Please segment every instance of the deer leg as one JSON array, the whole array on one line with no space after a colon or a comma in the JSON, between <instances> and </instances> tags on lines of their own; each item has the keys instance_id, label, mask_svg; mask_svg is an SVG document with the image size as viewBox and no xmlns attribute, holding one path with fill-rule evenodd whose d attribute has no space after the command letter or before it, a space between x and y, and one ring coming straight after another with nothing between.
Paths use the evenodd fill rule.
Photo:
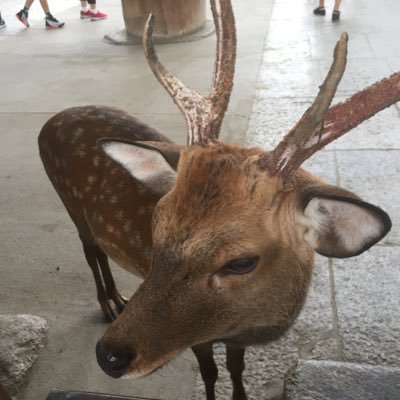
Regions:
<instances>
[{"instance_id":1,"label":"deer leg","mask_svg":"<svg viewBox=\"0 0 400 400\"><path fill-rule=\"evenodd\" d=\"M229 345L226 345L226 365L231 377L232 382L233 386L233 391L232 400L247 400L247 397L243 383L242 376L243 372L245 368L244 358L245 350L244 348L237 347Z\"/></svg>"},{"instance_id":2,"label":"deer leg","mask_svg":"<svg viewBox=\"0 0 400 400\"><path fill-rule=\"evenodd\" d=\"M83 248L84 252L87 262L91 269L93 274L97 290L98 300L99 302L106 320L110 322L116 319L119 313L112 307L103 282L100 271L96 255L97 255L96 245L88 244L81 239L83 244Z\"/></svg>"},{"instance_id":3,"label":"deer leg","mask_svg":"<svg viewBox=\"0 0 400 400\"><path fill-rule=\"evenodd\" d=\"M112 275L107 256L97 245L96 247L96 255L98 263L100 267L102 276L105 286L107 295L114 303L119 313L123 310L124 307L128 300L120 294L116 287L114 279Z\"/></svg>"},{"instance_id":4,"label":"deer leg","mask_svg":"<svg viewBox=\"0 0 400 400\"><path fill-rule=\"evenodd\" d=\"M206 400L215 400L215 384L217 380L218 374L218 370L213 357L213 353L212 342L207 342L209 343L200 344L192 347L192 351L193 351L198 361L201 375L203 380L205 384L206 394Z\"/></svg>"}]
</instances>

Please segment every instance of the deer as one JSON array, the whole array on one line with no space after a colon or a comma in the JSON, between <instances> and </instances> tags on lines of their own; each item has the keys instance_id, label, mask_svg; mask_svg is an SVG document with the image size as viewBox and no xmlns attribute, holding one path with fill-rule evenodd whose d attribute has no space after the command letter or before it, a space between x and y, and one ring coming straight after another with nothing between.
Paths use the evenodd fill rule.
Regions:
<instances>
[{"instance_id":1,"label":"deer","mask_svg":"<svg viewBox=\"0 0 400 400\"><path fill-rule=\"evenodd\" d=\"M347 101L330 106L345 69L348 37L344 32L335 47L332 65L314 101L301 118L274 149L269 151L224 143L218 140L222 122L232 90L236 51L236 32L233 10L229 0L210 0L217 40L213 82L209 96L204 96L189 88L171 74L159 60L152 39L155 20L150 15L143 36L143 45L150 68L184 115L187 125L187 146L180 146L127 112L106 106L86 106L67 109L52 117L43 127L38 139L41 158L47 175L77 228L87 262L93 273L99 302L106 320L113 321L95 347L98 365L112 378L137 377L149 375L189 347L194 351L205 386L207 400L214 400L218 372L213 356L213 344L220 341L226 345L226 365L231 377L234 400L247 400L243 381L245 348L250 345L265 345L277 339L291 327L302 309L312 277L315 252L327 257L346 258L359 255L381 240L391 230L391 220L385 211L343 188L331 185L301 168L302 163L320 149L383 109L400 100L400 72L396 73L353 95ZM143 283L128 301L117 290L107 258L114 260L118 265L143 279Z\"/></svg>"}]
</instances>

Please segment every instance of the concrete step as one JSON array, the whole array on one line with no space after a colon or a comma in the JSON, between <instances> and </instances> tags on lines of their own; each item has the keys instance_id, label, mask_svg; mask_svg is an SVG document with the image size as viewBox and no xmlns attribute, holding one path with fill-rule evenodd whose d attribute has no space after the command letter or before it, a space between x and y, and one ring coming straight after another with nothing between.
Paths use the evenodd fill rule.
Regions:
<instances>
[{"instance_id":1,"label":"concrete step","mask_svg":"<svg viewBox=\"0 0 400 400\"><path fill-rule=\"evenodd\" d=\"M400 400L400 368L395 368L357 364L326 361L307 361L300 363L290 376L287 378L285 388L286 400Z\"/></svg>"}]
</instances>

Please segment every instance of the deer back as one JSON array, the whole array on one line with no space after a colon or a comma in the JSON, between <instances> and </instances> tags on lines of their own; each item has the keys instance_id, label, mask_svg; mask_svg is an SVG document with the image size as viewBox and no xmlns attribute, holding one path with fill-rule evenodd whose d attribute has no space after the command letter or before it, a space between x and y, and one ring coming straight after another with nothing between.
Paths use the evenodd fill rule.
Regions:
<instances>
[{"instance_id":1,"label":"deer back","mask_svg":"<svg viewBox=\"0 0 400 400\"><path fill-rule=\"evenodd\" d=\"M139 181L132 178L129 173L98 148L96 144L99 139L105 137L134 142L157 142L163 147L172 168L175 168L179 157L179 147L160 133L142 123L131 114L109 107L87 106L68 109L56 115L44 125L38 139L41 158L47 174L68 212L84 239L97 244L118 264L139 276L144 277L149 269L152 243L151 230L151 217L155 205L161 197L159 192L150 190Z\"/></svg>"}]
</instances>

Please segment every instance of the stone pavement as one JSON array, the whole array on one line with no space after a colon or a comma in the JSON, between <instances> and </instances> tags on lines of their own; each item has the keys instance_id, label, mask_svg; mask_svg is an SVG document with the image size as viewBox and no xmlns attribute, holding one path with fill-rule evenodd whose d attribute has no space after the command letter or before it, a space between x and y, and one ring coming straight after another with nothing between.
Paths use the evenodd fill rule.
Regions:
<instances>
[{"instance_id":1,"label":"stone pavement","mask_svg":"<svg viewBox=\"0 0 400 400\"><path fill-rule=\"evenodd\" d=\"M105 328L95 295L91 274L85 263L76 232L43 172L37 153L36 139L41 126L50 116L66 107L87 104L113 105L131 112L182 143L183 119L149 71L140 48L108 45L101 40L104 35L123 26L119 0L110 0L102 7L110 16L109 20L93 23L77 19L79 8L74 0L54 0L54 14L68 23L63 31L44 31L38 2L30 30L23 29L14 21L15 3L7 0L0 5L9 27L0 32L0 188L0 314L33 313L46 318L49 325L49 345L34 367L27 387L20 395L19 400L41 400L51 388L99 391L171 400L204 399L203 389L192 354L187 352L165 368L148 377L134 381L116 381L104 375L96 365L93 348ZM392 217L393 229L383 242L361 256L348 260L317 259L314 281L307 304L296 325L285 338L265 348L252 348L248 350L245 378L250 398L256 400L279 399L283 392L283 378L298 360L324 360L400 367L400 310L399 231L400 107L396 104L346 135L306 163L310 170L357 193L367 200L384 208ZM389 0L378 6L372 1L343 3L341 23L332 25L330 18L311 15L316 2L308 0L252 0L250 8L246 0L233 1L236 14L238 37L238 59L234 90L223 130L225 140L270 147L296 122L315 96L329 66L334 45L343 30L350 35L348 66L335 101L341 101L356 91L400 69L400 2ZM160 46L159 55L169 68L185 82L201 91L207 92L214 59L212 37L199 42ZM128 296L140 282L115 268L118 285ZM221 367L218 399L229 399L230 380Z\"/></svg>"}]
</instances>

